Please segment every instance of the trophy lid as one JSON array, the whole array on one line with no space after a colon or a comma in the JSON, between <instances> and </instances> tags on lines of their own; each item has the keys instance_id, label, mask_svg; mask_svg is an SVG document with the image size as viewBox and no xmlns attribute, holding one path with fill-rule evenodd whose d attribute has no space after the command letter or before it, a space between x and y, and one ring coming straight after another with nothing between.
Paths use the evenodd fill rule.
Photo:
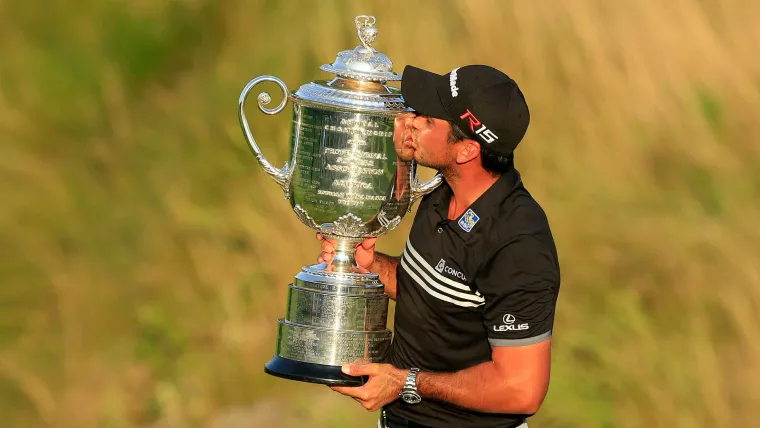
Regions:
<instances>
[{"instance_id":1,"label":"trophy lid","mask_svg":"<svg viewBox=\"0 0 760 428\"><path fill-rule=\"evenodd\" d=\"M358 36L362 44L354 49L340 52L333 63L322 65L319 69L337 75L332 81L316 81L301 86L292 96L295 101L320 106L383 114L392 114L411 110L404 103L400 89L384 84L390 81L400 81L402 76L393 72L391 59L371 46L378 34L375 24L376 20L373 16L360 15L354 19Z\"/></svg>"},{"instance_id":2,"label":"trophy lid","mask_svg":"<svg viewBox=\"0 0 760 428\"><path fill-rule=\"evenodd\" d=\"M377 37L378 31L374 25L376 21L375 16L359 15L354 20L359 38L362 44L354 49L340 52L332 64L325 64L320 67L321 70L335 74L340 77L358 80L383 82L401 80L401 76L392 71L392 61L384 54L379 52L371 46Z\"/></svg>"}]
</instances>

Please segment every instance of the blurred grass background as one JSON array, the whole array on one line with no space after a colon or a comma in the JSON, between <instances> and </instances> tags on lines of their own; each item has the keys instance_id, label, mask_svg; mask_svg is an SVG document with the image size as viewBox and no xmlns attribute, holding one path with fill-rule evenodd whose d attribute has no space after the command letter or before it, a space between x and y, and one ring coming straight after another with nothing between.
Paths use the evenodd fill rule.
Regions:
<instances>
[{"instance_id":1,"label":"blurred grass background","mask_svg":"<svg viewBox=\"0 0 760 428\"><path fill-rule=\"evenodd\" d=\"M293 88L328 76L317 67L358 44L352 18L360 13L376 15L379 34L375 47L390 56L399 72L409 63L443 73L466 63L485 63L501 68L520 83L532 110L532 125L516 157L526 183L548 212L561 255L564 282L557 312L552 384L547 399L531 427L756 427L760 418L760 227L760 2L736 0L398 1L81 0L77 2L0 0L0 413L3 427L372 427L377 416L323 386L284 381L263 374L263 365L273 353L276 321L284 312L288 280L319 253L313 232L297 222L277 186L259 168L244 142L235 111L240 89L255 76L273 73ZM254 136L278 167L287 155L290 112L269 118L249 108ZM399 229L379 241L382 251L400 253L411 223L411 214Z\"/></svg>"}]
</instances>

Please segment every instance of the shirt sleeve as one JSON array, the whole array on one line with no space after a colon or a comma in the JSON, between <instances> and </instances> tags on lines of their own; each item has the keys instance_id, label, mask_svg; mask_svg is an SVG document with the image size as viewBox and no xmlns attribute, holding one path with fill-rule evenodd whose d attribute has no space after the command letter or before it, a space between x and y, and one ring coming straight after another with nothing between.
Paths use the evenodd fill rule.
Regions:
<instances>
[{"instance_id":1,"label":"shirt sleeve","mask_svg":"<svg viewBox=\"0 0 760 428\"><path fill-rule=\"evenodd\" d=\"M556 304L560 285L559 266L553 240L549 237L529 235L521 235L511 240L499 249L482 266L476 279L476 287L485 299L483 319L484 326L488 332L489 343L493 346L523 346L538 343L551 337Z\"/></svg>"}]
</instances>

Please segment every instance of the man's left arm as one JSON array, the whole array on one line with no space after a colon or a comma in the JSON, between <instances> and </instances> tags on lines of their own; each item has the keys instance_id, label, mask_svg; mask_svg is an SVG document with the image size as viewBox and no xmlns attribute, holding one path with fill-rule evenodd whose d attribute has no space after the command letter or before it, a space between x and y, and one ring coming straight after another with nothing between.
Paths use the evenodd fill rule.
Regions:
<instances>
[{"instance_id":1,"label":"man's left arm","mask_svg":"<svg viewBox=\"0 0 760 428\"><path fill-rule=\"evenodd\" d=\"M492 347L492 360L452 373L419 372L417 379L418 391L423 398L437 399L455 404L462 407L484 412L516 414L534 414L540 407L548 390L550 371L551 338L533 345L510 347Z\"/></svg>"},{"instance_id":2,"label":"man's left arm","mask_svg":"<svg viewBox=\"0 0 760 428\"><path fill-rule=\"evenodd\" d=\"M492 347L492 360L452 373L420 372L417 376L418 391L423 399L437 399L482 412L531 415L536 412L542 403L548 389L549 379L551 338L536 344L516 347ZM369 380L363 387L330 387L334 390L357 400L369 411L375 411L398 398L409 370L396 368L389 364L352 364L343 367L344 373L354 376L368 376Z\"/></svg>"},{"instance_id":3,"label":"man's left arm","mask_svg":"<svg viewBox=\"0 0 760 428\"><path fill-rule=\"evenodd\" d=\"M494 413L533 414L538 410L547 393L550 375L551 339L555 307L559 290L559 266L551 235L542 236L524 235L515 238L496 251L483 267L477 281L478 289L485 297L483 322L492 351L491 360L453 373L420 372L417 377L418 390L423 399L438 399L470 409ZM344 369L350 375L368 375L371 379L361 388L332 388L359 401L369 410L374 410L396 399L402 387L408 371L384 364L349 365Z\"/></svg>"},{"instance_id":4,"label":"man's left arm","mask_svg":"<svg viewBox=\"0 0 760 428\"><path fill-rule=\"evenodd\" d=\"M418 374L418 388L422 396L443 400L465 407L487 412L534 414L542 403L548 390L550 374L551 340L555 308L560 284L559 266L553 240L548 230L542 234L517 236L500 248L485 263L478 275L476 285L485 298L483 321L492 351L492 360L451 374L423 373Z\"/></svg>"}]
</instances>

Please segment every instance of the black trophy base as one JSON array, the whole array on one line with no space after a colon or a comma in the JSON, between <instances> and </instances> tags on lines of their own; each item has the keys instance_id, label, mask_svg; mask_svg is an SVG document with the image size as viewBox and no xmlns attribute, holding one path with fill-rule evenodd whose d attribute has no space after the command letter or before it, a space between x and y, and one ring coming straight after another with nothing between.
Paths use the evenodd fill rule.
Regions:
<instances>
[{"instance_id":1,"label":"black trophy base","mask_svg":"<svg viewBox=\"0 0 760 428\"><path fill-rule=\"evenodd\" d=\"M275 355L265 366L265 372L271 375L291 380L336 386L361 386L367 382L368 376L355 377L342 373L340 366L333 366L311 363L301 362L284 358Z\"/></svg>"}]
</instances>

